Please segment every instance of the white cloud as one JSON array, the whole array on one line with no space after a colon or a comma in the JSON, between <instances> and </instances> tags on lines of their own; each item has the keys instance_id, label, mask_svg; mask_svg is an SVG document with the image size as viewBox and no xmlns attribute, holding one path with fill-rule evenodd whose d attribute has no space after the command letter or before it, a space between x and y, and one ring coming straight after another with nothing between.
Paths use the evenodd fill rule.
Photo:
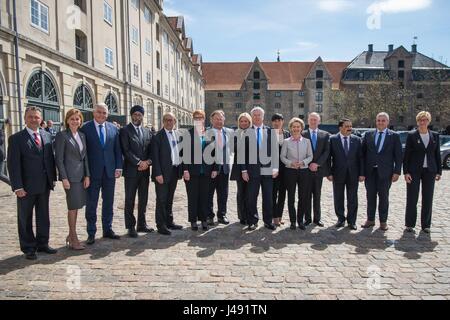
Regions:
<instances>
[{"instance_id":1,"label":"white cloud","mask_svg":"<svg viewBox=\"0 0 450 320\"><path fill-rule=\"evenodd\" d=\"M416 11L428 8L432 4L432 0L387 0L383 1L379 1L375 2L368 7L367 12L370 13L398 13L405 12Z\"/></svg>"},{"instance_id":2,"label":"white cloud","mask_svg":"<svg viewBox=\"0 0 450 320\"><path fill-rule=\"evenodd\" d=\"M165 7L167 8L164 8L164 14L169 17L176 16L183 16L185 20L186 23L193 23L195 20L191 15L183 13L173 9L169 8Z\"/></svg>"},{"instance_id":3,"label":"white cloud","mask_svg":"<svg viewBox=\"0 0 450 320\"><path fill-rule=\"evenodd\" d=\"M342 11L350 8L354 6L354 2L347 0L320 0L318 4L320 9L325 11L336 12Z\"/></svg>"}]
</instances>

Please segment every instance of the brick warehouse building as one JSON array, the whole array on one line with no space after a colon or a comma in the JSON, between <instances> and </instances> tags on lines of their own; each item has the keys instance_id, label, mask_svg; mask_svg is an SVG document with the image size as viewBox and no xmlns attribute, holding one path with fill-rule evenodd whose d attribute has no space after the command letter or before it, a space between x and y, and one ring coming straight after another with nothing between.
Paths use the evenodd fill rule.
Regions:
<instances>
[{"instance_id":1,"label":"brick warehouse building","mask_svg":"<svg viewBox=\"0 0 450 320\"><path fill-rule=\"evenodd\" d=\"M354 90L357 94L357 98L363 102L365 89L376 81L378 75L385 74L390 84L397 84L414 91L414 98L410 103L410 110L401 116L393 117L393 124L399 128L405 128L415 124L415 111L427 106L427 85L438 82L445 88L450 88L450 68L443 64L418 52L417 45L413 45L410 52L401 46L396 49L390 44L387 51L374 51L370 44L368 50L363 52L350 62L325 62L319 57L315 62L260 62L257 57L253 63L203 63L203 70L205 85L206 109L208 113L218 109L223 109L227 117L226 125L235 126L238 115L257 106L264 108L268 114L281 113L287 118L297 117L304 118L311 112L317 112L322 115L324 124L336 124L338 117L335 111L334 102L331 97L333 93L345 90ZM446 128L450 123L448 115L433 113L435 128ZM444 80L428 79L423 75L436 70L443 71L446 76ZM362 120L355 119L355 124L363 124ZM449 106L450 111L450 98L447 94ZM268 115L266 123L270 120Z\"/></svg>"}]
</instances>

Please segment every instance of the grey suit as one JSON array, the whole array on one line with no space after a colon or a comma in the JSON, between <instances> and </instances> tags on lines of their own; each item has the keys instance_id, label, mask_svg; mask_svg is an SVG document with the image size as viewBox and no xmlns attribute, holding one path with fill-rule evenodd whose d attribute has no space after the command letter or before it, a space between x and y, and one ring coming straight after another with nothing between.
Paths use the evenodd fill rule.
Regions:
<instances>
[{"instance_id":1,"label":"grey suit","mask_svg":"<svg viewBox=\"0 0 450 320\"><path fill-rule=\"evenodd\" d=\"M55 158L60 180L68 179L71 186L70 190L66 190L66 197L67 205L69 210L76 210L80 209L86 205L86 191L83 184L84 178L90 176L87 153L86 146L86 137L82 132L78 132L83 145L83 150L80 152L80 147L70 130L66 130L58 133L55 139Z\"/></svg>"}]
</instances>

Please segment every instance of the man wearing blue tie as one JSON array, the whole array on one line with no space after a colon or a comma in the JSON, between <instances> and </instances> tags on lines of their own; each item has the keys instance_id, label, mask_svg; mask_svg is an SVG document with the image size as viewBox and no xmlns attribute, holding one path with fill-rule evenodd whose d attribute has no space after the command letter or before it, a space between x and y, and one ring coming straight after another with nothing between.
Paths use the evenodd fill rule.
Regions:
<instances>
[{"instance_id":1,"label":"man wearing blue tie","mask_svg":"<svg viewBox=\"0 0 450 320\"><path fill-rule=\"evenodd\" d=\"M387 231L388 227L387 223L389 207L389 193L392 183L398 181L401 173L402 161L402 147L400 137L398 134L388 129L389 123L389 115L383 112L378 115L376 119L376 130L365 134L363 141L363 152L365 161L365 174L366 180L365 182L367 194L367 222L361 227L366 228L371 228L375 226L375 222L377 203L377 195L379 199L379 204L378 208L380 221L380 230Z\"/></svg>"},{"instance_id":2,"label":"man wearing blue tie","mask_svg":"<svg viewBox=\"0 0 450 320\"><path fill-rule=\"evenodd\" d=\"M91 183L87 193L87 199L86 214L88 238L86 244L91 245L95 243L97 215L97 209L100 191L102 191L102 218L103 238L117 239L121 238L112 231L114 195L116 179L120 178L122 171L123 161L120 143L119 131L116 126L106 121L108 116L108 107L102 103L96 105L93 112L94 120L87 123L80 129L86 136L88 160L91 176Z\"/></svg>"}]
</instances>

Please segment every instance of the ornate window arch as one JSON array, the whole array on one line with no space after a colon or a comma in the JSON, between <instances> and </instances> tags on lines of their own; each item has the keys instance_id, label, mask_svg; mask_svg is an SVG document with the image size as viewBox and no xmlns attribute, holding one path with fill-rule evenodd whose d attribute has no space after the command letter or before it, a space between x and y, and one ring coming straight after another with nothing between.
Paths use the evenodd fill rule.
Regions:
<instances>
[{"instance_id":1,"label":"ornate window arch","mask_svg":"<svg viewBox=\"0 0 450 320\"><path fill-rule=\"evenodd\" d=\"M93 98L91 92L86 84L81 84L75 91L74 96L73 105L78 108L84 110L93 110L94 105Z\"/></svg>"},{"instance_id":2,"label":"ornate window arch","mask_svg":"<svg viewBox=\"0 0 450 320\"><path fill-rule=\"evenodd\" d=\"M106 97L105 99L105 103L108 107L109 113L111 114L115 114L115 115L119 114L119 109L118 102L115 96L111 91Z\"/></svg>"}]
</instances>

